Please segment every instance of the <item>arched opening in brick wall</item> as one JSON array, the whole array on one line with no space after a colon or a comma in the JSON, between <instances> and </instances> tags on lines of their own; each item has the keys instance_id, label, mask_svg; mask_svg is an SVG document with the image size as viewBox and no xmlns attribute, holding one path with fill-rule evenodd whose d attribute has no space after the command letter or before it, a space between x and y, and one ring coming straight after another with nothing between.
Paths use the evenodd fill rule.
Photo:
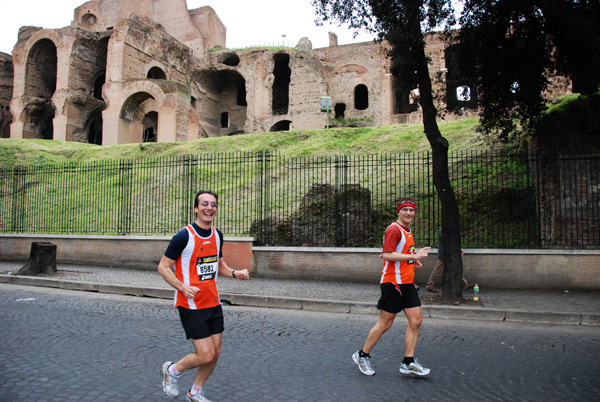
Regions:
<instances>
[{"instance_id":1,"label":"arched opening in brick wall","mask_svg":"<svg viewBox=\"0 0 600 402\"><path fill-rule=\"evenodd\" d=\"M240 61L240 60L239 56L235 53L225 53L219 55L219 62L225 65L234 67L239 65Z\"/></svg>"},{"instance_id":2,"label":"arched opening in brick wall","mask_svg":"<svg viewBox=\"0 0 600 402\"><path fill-rule=\"evenodd\" d=\"M290 120L281 120L274 124L269 130L270 132L285 131L289 131L291 122Z\"/></svg>"},{"instance_id":3,"label":"arched opening in brick wall","mask_svg":"<svg viewBox=\"0 0 600 402\"><path fill-rule=\"evenodd\" d=\"M354 105L355 109L360 110L365 110L369 107L368 90L365 84L360 84L355 87L354 92Z\"/></svg>"},{"instance_id":4,"label":"arched opening in brick wall","mask_svg":"<svg viewBox=\"0 0 600 402\"><path fill-rule=\"evenodd\" d=\"M144 119L156 108L155 98L147 92L137 92L128 97L123 104L120 112L119 135L119 141L122 143L144 142L146 135L158 138L157 126L158 118L158 112L155 117L156 125L152 125L153 121L151 116L148 121ZM149 127L153 127L152 133L144 131Z\"/></svg>"},{"instance_id":5,"label":"arched opening in brick wall","mask_svg":"<svg viewBox=\"0 0 600 402\"><path fill-rule=\"evenodd\" d=\"M57 68L57 49L54 43L49 39L41 39L32 46L29 52L26 65L25 94L28 97L35 97L50 100L56 90Z\"/></svg>"},{"instance_id":6,"label":"arched opening in brick wall","mask_svg":"<svg viewBox=\"0 0 600 402\"><path fill-rule=\"evenodd\" d=\"M96 16L94 14L90 13L85 13L87 14L82 15L81 19L78 23L83 27L89 29L93 29L97 30L96 27L98 20Z\"/></svg>"},{"instance_id":7,"label":"arched opening in brick wall","mask_svg":"<svg viewBox=\"0 0 600 402\"><path fill-rule=\"evenodd\" d=\"M291 79L291 70L289 66L290 58L289 54L282 53L274 54L274 68L273 72L274 76L274 80L272 90L272 115L284 115L288 113L289 101L289 86Z\"/></svg>"},{"instance_id":8,"label":"arched opening in brick wall","mask_svg":"<svg viewBox=\"0 0 600 402\"><path fill-rule=\"evenodd\" d=\"M143 135L142 142L157 142L158 128L158 113L155 111L151 111L145 115L142 122L143 128Z\"/></svg>"},{"instance_id":9,"label":"arched opening in brick wall","mask_svg":"<svg viewBox=\"0 0 600 402\"><path fill-rule=\"evenodd\" d=\"M154 79L159 79L164 80L167 78L165 73L160 67L154 66L148 70L147 77L147 78Z\"/></svg>"},{"instance_id":10,"label":"arched opening in brick wall","mask_svg":"<svg viewBox=\"0 0 600 402\"><path fill-rule=\"evenodd\" d=\"M38 100L37 101L30 103L23 111L19 120L24 123L23 125L23 138L36 139L53 139L53 120L55 116L55 109L51 101Z\"/></svg>"},{"instance_id":11,"label":"arched opening in brick wall","mask_svg":"<svg viewBox=\"0 0 600 402\"><path fill-rule=\"evenodd\" d=\"M336 103L334 107L334 117L337 119L341 119L345 118L346 103Z\"/></svg>"},{"instance_id":12,"label":"arched opening in brick wall","mask_svg":"<svg viewBox=\"0 0 600 402\"><path fill-rule=\"evenodd\" d=\"M34 44L29 51L26 65L25 92L26 99L37 98L32 100L23 111L20 120L24 123L23 134L23 138L53 139L53 119L55 115L55 109L51 99L56 90L57 68L57 49L54 43L49 39L41 39Z\"/></svg>"},{"instance_id":13,"label":"arched opening in brick wall","mask_svg":"<svg viewBox=\"0 0 600 402\"><path fill-rule=\"evenodd\" d=\"M26 64L25 89L25 97L29 102L23 111L20 117L20 121L23 122L23 138L44 139L53 139L53 120L55 116L55 108L52 102L52 97L56 90L57 70L57 49L54 43L49 39L44 38L36 42L30 49L28 55Z\"/></svg>"}]
</instances>

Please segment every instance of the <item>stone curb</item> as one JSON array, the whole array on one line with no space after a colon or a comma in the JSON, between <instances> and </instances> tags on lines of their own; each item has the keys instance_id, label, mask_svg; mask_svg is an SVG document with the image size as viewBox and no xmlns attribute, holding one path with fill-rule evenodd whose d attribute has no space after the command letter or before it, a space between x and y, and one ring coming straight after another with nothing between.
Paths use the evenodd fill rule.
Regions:
<instances>
[{"instance_id":1,"label":"stone curb","mask_svg":"<svg viewBox=\"0 0 600 402\"><path fill-rule=\"evenodd\" d=\"M559 313L553 312L525 311L455 306L435 306L423 305L422 309L423 317L443 319L456 319L515 322L547 324L600 326L600 314ZM221 300L229 304L239 306L260 307L341 313L364 314L377 314L375 303L307 299L267 296L226 293L220 292ZM133 286L112 284L99 284L86 282L61 280L52 278L46 278L0 274L0 283L5 283L29 286L38 286L70 290L166 299L172 299L174 294L173 289L161 288L146 288Z\"/></svg>"}]
</instances>

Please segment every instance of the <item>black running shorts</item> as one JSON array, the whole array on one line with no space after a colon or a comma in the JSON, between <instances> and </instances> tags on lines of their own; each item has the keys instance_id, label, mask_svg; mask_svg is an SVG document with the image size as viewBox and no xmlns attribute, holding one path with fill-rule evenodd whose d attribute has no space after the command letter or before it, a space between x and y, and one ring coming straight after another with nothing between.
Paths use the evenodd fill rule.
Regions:
<instances>
[{"instance_id":1,"label":"black running shorts","mask_svg":"<svg viewBox=\"0 0 600 402\"><path fill-rule=\"evenodd\" d=\"M397 314L406 308L420 307L421 304L417 289L415 288L414 284L407 284L397 285L393 283L381 283L381 296L377 304L377 308L393 314Z\"/></svg>"},{"instance_id":2,"label":"black running shorts","mask_svg":"<svg viewBox=\"0 0 600 402\"><path fill-rule=\"evenodd\" d=\"M222 333L224 330L224 324L223 313L221 305L211 308L196 310L192 310L179 306L178 309L181 321L186 335L186 339L204 339L216 334Z\"/></svg>"}]
</instances>

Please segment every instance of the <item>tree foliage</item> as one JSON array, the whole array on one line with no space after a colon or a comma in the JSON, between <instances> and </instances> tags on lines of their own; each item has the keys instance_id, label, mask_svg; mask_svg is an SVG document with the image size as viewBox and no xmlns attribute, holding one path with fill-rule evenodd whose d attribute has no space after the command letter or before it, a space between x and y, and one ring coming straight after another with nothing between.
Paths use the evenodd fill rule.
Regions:
<instances>
[{"instance_id":1,"label":"tree foliage","mask_svg":"<svg viewBox=\"0 0 600 402\"><path fill-rule=\"evenodd\" d=\"M461 279L462 275L462 265L458 206L455 194L449 179L448 164L448 142L441 134L437 122L438 112L434 104L432 85L425 48L425 34L440 26L454 24L454 16L451 0L311 0L319 18L316 22L335 21L348 24L353 29L364 29L377 35L380 40L386 40L389 44L388 56L391 60L391 72L395 80L406 89L419 88L419 103L422 109L424 130L432 149L433 171L433 181L439 196L442 214L442 225L446 264L442 294L445 299L453 301L462 299Z\"/></svg>"},{"instance_id":2,"label":"tree foliage","mask_svg":"<svg viewBox=\"0 0 600 402\"><path fill-rule=\"evenodd\" d=\"M600 2L596 0L464 0L463 12L460 18L460 32L457 36L460 52L460 68L476 79L482 127L485 132L507 142L517 131L518 125L527 130L535 123L536 118L542 114L548 101L546 97L551 84L549 77L560 75L571 79L573 92L591 94L598 91L600 82Z\"/></svg>"}]
</instances>

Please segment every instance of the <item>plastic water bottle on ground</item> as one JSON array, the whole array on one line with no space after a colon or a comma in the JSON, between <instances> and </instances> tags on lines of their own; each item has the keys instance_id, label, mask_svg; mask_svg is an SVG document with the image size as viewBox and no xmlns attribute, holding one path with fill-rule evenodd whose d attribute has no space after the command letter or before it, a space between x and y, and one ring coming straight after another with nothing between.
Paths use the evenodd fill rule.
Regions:
<instances>
[{"instance_id":1,"label":"plastic water bottle on ground","mask_svg":"<svg viewBox=\"0 0 600 402\"><path fill-rule=\"evenodd\" d=\"M473 300L475 301L479 301L479 287L476 283L473 289L474 291L474 295Z\"/></svg>"}]
</instances>

